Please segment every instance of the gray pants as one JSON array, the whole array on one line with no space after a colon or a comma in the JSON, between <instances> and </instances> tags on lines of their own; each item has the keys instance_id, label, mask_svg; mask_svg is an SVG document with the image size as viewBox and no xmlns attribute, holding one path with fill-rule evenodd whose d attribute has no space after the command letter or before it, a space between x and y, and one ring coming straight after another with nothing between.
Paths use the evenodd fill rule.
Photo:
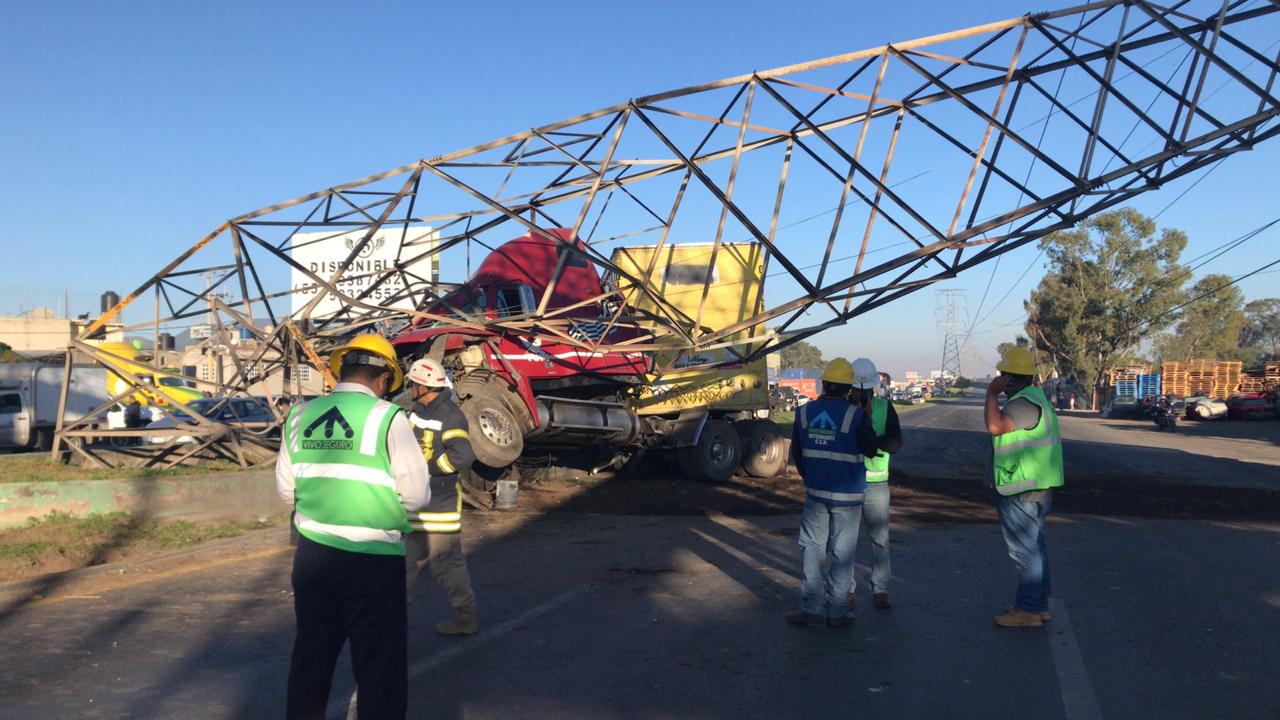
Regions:
<instances>
[{"instance_id":1,"label":"gray pants","mask_svg":"<svg viewBox=\"0 0 1280 720\"><path fill-rule=\"evenodd\" d=\"M452 607L456 609L475 605L475 597L471 584L462 545L461 533L436 533L412 532L405 536L406 556L406 602L412 602L418 581L424 569L429 567L432 577L445 593Z\"/></svg>"},{"instance_id":2,"label":"gray pants","mask_svg":"<svg viewBox=\"0 0 1280 720\"><path fill-rule=\"evenodd\" d=\"M887 593L891 574L889 541L890 521L890 495L889 482L868 483L864 493L863 510L863 520L872 548L872 561L871 584L873 593ZM851 586L851 593L856 585L856 580Z\"/></svg>"}]
</instances>

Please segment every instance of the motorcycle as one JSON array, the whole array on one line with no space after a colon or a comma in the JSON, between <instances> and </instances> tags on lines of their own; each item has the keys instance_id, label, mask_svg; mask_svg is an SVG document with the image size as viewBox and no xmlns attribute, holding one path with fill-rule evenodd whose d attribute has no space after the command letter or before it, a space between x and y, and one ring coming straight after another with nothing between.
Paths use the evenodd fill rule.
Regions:
<instances>
[{"instance_id":1,"label":"motorcycle","mask_svg":"<svg viewBox=\"0 0 1280 720\"><path fill-rule=\"evenodd\" d=\"M1152 417L1158 429L1172 432L1176 431L1177 425L1177 417L1178 413L1174 403L1166 399L1163 399L1157 403L1153 409Z\"/></svg>"}]
</instances>

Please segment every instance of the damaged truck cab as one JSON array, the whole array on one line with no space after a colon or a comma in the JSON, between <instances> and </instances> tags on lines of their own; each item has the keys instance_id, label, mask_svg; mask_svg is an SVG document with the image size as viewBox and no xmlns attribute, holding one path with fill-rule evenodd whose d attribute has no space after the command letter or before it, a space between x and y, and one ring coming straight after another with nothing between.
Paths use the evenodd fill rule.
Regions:
<instances>
[{"instance_id":1,"label":"damaged truck cab","mask_svg":"<svg viewBox=\"0 0 1280 720\"><path fill-rule=\"evenodd\" d=\"M753 243L721 244L715 253L711 244L626 247L615 250L611 263L655 292L647 293L610 273L603 277L587 252L562 228L509 240L490 253L467 282L424 311L439 320L415 323L392 340L403 360L433 356L451 370L460 407L467 417L478 462L502 470L528 451L555 458L557 463L604 469L653 451L673 453L684 475L703 480L724 480L738 470L763 477L780 472L786 461L781 434L771 422L759 417L768 407L765 361L741 362L747 330L725 339L740 343L709 352L680 354L680 339L649 332L658 301L704 330L724 329L758 314L763 306L763 252ZM599 341L614 348L596 352L582 346ZM701 300L708 272L713 276L705 304ZM506 321L506 328L490 329L483 322ZM648 346L644 351L617 348L628 343ZM534 316L542 320L540 333L530 330ZM554 284L553 292L539 309L547 287ZM607 288L617 290L602 303Z\"/></svg>"}]
</instances>

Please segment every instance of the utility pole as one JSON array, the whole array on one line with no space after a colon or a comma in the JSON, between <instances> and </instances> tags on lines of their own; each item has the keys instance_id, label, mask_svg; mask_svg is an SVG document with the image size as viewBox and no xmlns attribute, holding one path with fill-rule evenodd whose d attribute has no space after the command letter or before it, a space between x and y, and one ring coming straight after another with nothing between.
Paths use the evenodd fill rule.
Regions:
<instances>
[{"instance_id":1,"label":"utility pole","mask_svg":"<svg viewBox=\"0 0 1280 720\"><path fill-rule=\"evenodd\" d=\"M968 321L968 314L965 305L964 290L960 289L936 289L937 306L935 313L939 327L944 334L941 370L944 376L949 376L953 381L961 376L961 343L959 334Z\"/></svg>"}]
</instances>

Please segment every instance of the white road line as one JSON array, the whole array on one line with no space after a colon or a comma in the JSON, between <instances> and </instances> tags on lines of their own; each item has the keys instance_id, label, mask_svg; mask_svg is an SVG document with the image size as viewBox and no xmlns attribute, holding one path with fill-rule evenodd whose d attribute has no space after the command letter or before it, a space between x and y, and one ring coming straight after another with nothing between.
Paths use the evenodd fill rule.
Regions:
<instances>
[{"instance_id":1,"label":"white road line","mask_svg":"<svg viewBox=\"0 0 1280 720\"><path fill-rule=\"evenodd\" d=\"M527 610L523 613L484 630L479 634L470 637L459 643L410 665L408 671L408 676L411 681L430 672L442 664L462 654L483 646L502 637L530 621L548 613L581 597L601 587L601 582L590 582L546 601ZM356 694L354 690L349 699L331 698L325 717L356 720Z\"/></svg>"},{"instance_id":2,"label":"white road line","mask_svg":"<svg viewBox=\"0 0 1280 720\"><path fill-rule=\"evenodd\" d=\"M1102 720L1102 714L1096 698L1064 604L1059 599L1050 598L1050 608L1053 618L1047 627L1052 631L1049 638L1053 662L1058 676L1066 720Z\"/></svg>"}]
</instances>

